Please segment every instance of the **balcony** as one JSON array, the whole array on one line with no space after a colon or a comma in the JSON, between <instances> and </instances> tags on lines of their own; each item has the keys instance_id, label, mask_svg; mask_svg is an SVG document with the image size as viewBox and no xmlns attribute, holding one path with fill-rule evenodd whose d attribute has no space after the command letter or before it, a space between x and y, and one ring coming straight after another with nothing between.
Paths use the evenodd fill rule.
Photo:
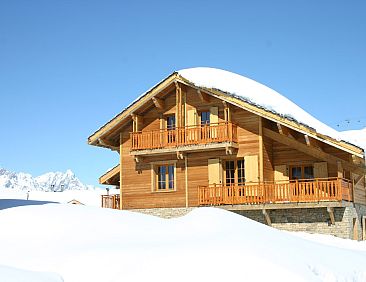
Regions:
<instances>
[{"instance_id":1,"label":"balcony","mask_svg":"<svg viewBox=\"0 0 366 282\"><path fill-rule=\"evenodd\" d=\"M242 186L235 185L229 186L216 185L202 186L198 186L198 206L204 206L211 205L215 206L222 205L232 205L247 204L251 205L262 204L291 203L303 203L326 202L336 201L340 202L344 200L350 202L353 198L352 181L340 178L321 178L310 180L296 180L266 183L247 183Z\"/></svg>"},{"instance_id":2,"label":"balcony","mask_svg":"<svg viewBox=\"0 0 366 282\"><path fill-rule=\"evenodd\" d=\"M120 209L120 196L119 194L115 194L113 195L101 195L101 205L103 208Z\"/></svg>"},{"instance_id":3,"label":"balcony","mask_svg":"<svg viewBox=\"0 0 366 282\"><path fill-rule=\"evenodd\" d=\"M131 154L136 155L163 152L170 152L174 149L179 149L179 151L189 151L203 149L212 149L232 147L237 148L237 126L229 122L222 123L194 126L188 126L179 128L150 131L134 132L130 133L132 142Z\"/></svg>"}]
</instances>

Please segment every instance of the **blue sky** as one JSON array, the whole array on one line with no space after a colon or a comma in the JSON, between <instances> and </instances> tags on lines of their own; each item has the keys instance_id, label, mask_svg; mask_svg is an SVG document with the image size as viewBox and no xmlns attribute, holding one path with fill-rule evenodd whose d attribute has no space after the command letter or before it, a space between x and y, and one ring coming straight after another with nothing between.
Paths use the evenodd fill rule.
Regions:
<instances>
[{"instance_id":1,"label":"blue sky","mask_svg":"<svg viewBox=\"0 0 366 282\"><path fill-rule=\"evenodd\" d=\"M175 70L198 66L207 66L225 69L247 76L276 90L296 103L322 121L337 129L354 129L366 127L366 114L364 110L366 99L366 1L305 1L300 0L274 1L66 1L35 0L31 1L5 0L0 2L0 119L1 123L0 154L0 166L15 171L24 171L36 175L51 171L64 171L70 167L84 183L96 185L98 176L118 162L118 153L86 145L87 137L143 92Z\"/></svg>"}]
</instances>

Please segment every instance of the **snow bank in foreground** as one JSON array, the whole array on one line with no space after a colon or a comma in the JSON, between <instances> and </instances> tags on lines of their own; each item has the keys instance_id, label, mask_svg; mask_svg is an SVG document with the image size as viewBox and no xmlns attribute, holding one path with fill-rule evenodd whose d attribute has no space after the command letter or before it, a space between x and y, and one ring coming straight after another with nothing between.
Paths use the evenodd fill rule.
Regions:
<instances>
[{"instance_id":1,"label":"snow bank in foreground","mask_svg":"<svg viewBox=\"0 0 366 282\"><path fill-rule=\"evenodd\" d=\"M56 274L30 271L18 269L16 268L4 266L0 265L0 281L5 282L63 282L63 279Z\"/></svg>"},{"instance_id":2,"label":"snow bank in foreground","mask_svg":"<svg viewBox=\"0 0 366 282\"><path fill-rule=\"evenodd\" d=\"M366 281L366 255L364 251L341 249L310 241L274 229L229 212L212 208L200 208L181 218L167 220L131 212L88 207L57 204L48 204L41 206L18 207L3 210L0 214L0 264L38 271L59 273L65 282L140 281L285 281Z\"/></svg>"}]
</instances>

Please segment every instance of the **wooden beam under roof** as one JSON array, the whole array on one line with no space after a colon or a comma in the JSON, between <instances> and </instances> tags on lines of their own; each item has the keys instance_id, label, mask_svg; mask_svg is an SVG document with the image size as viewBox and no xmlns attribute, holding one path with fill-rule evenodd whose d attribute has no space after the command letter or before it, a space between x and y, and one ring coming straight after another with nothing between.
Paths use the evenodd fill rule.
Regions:
<instances>
[{"instance_id":1,"label":"wooden beam under roof","mask_svg":"<svg viewBox=\"0 0 366 282\"><path fill-rule=\"evenodd\" d=\"M103 138L99 138L98 140L99 144L101 144L103 146L110 148L111 150L118 151L119 149L119 144L117 144Z\"/></svg>"},{"instance_id":2,"label":"wooden beam under roof","mask_svg":"<svg viewBox=\"0 0 366 282\"><path fill-rule=\"evenodd\" d=\"M197 92L197 93L199 97L202 102L209 102L210 100L209 95L207 93L203 92L202 91L198 89Z\"/></svg>"},{"instance_id":3,"label":"wooden beam under roof","mask_svg":"<svg viewBox=\"0 0 366 282\"><path fill-rule=\"evenodd\" d=\"M304 134L305 141L307 146L312 147L314 147L320 150L322 150L322 149L319 144L319 142L308 135L306 134Z\"/></svg>"},{"instance_id":4,"label":"wooden beam under roof","mask_svg":"<svg viewBox=\"0 0 366 282\"><path fill-rule=\"evenodd\" d=\"M156 108L158 108L160 110L164 110L165 106L165 104L164 100L161 99L156 97L152 97L152 100Z\"/></svg>"},{"instance_id":5,"label":"wooden beam under roof","mask_svg":"<svg viewBox=\"0 0 366 282\"><path fill-rule=\"evenodd\" d=\"M300 142L285 135L283 135L267 128L263 128L263 134L268 137L278 142L291 147L299 151L332 164L336 164L340 163L344 169L346 169L359 174L365 174L366 170L365 166L359 166L322 151L314 147L310 147Z\"/></svg>"},{"instance_id":6,"label":"wooden beam under roof","mask_svg":"<svg viewBox=\"0 0 366 282\"><path fill-rule=\"evenodd\" d=\"M276 123L279 133L283 135L287 136L293 139L295 139L295 138L290 131L290 129L286 127L279 123Z\"/></svg>"}]
</instances>

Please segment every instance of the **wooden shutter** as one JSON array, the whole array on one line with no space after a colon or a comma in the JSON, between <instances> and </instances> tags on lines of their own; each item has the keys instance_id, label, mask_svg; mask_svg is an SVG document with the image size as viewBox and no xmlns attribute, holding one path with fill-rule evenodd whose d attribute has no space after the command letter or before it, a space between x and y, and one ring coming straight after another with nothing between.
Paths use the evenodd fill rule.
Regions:
<instances>
[{"instance_id":1,"label":"wooden shutter","mask_svg":"<svg viewBox=\"0 0 366 282\"><path fill-rule=\"evenodd\" d=\"M217 159L208 159L208 179L209 185L216 184L221 184L221 168L220 159L216 158Z\"/></svg>"},{"instance_id":2,"label":"wooden shutter","mask_svg":"<svg viewBox=\"0 0 366 282\"><path fill-rule=\"evenodd\" d=\"M252 155L254 156L246 156L244 157L245 163L245 176L246 182L257 182L259 181L258 164L258 156L256 155Z\"/></svg>"},{"instance_id":3,"label":"wooden shutter","mask_svg":"<svg viewBox=\"0 0 366 282\"><path fill-rule=\"evenodd\" d=\"M196 126L197 124L197 118L196 109L192 109L187 111L187 126Z\"/></svg>"},{"instance_id":4,"label":"wooden shutter","mask_svg":"<svg viewBox=\"0 0 366 282\"><path fill-rule=\"evenodd\" d=\"M314 163L314 178L328 178L328 173L327 162L317 162L319 163Z\"/></svg>"},{"instance_id":5,"label":"wooden shutter","mask_svg":"<svg viewBox=\"0 0 366 282\"><path fill-rule=\"evenodd\" d=\"M274 166L274 180L277 181L287 181L289 180L288 171L287 165L276 165L278 166Z\"/></svg>"},{"instance_id":6,"label":"wooden shutter","mask_svg":"<svg viewBox=\"0 0 366 282\"><path fill-rule=\"evenodd\" d=\"M218 117L218 107L210 107L210 123L213 124L217 124L219 122Z\"/></svg>"}]
</instances>

